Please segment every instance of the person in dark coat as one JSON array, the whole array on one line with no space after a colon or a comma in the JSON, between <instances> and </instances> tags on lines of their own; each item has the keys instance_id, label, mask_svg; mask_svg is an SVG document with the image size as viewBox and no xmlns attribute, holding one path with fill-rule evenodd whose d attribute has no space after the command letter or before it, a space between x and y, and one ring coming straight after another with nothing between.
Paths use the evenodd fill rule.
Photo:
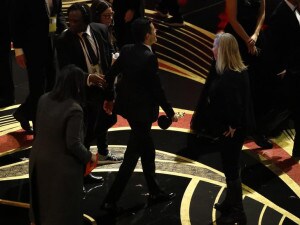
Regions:
<instances>
[{"instance_id":1,"label":"person in dark coat","mask_svg":"<svg viewBox=\"0 0 300 225\"><path fill-rule=\"evenodd\" d=\"M83 144L84 136L83 112L82 105L85 101L85 84L87 76L82 70L74 65L69 65L62 69L55 86L52 91L43 95L39 100L36 121L36 134L29 160L30 201L30 218L32 223L36 225L83 225L82 195L83 175L86 164L90 161L96 162L96 155L87 150ZM104 84L104 78L101 83Z\"/></svg>"},{"instance_id":2,"label":"person in dark coat","mask_svg":"<svg viewBox=\"0 0 300 225\"><path fill-rule=\"evenodd\" d=\"M116 35L118 47L120 48L126 44L131 44L135 42L131 33L131 25L135 19L142 17L144 17L144 12L145 8L144 4L144 0L114 0L112 4L113 9L115 13L114 16L114 24Z\"/></svg>"},{"instance_id":3,"label":"person in dark coat","mask_svg":"<svg viewBox=\"0 0 300 225\"><path fill-rule=\"evenodd\" d=\"M287 0L285 1L281 1L270 17L268 25L264 32L264 47L262 53L263 63L265 67L265 71L269 76L278 77L278 76L282 77L281 84L284 88L283 96L283 101L288 103L287 108L291 111L295 129L295 135L292 155L296 157L300 157L300 142L299 138L300 128L300 103L299 105L300 93L299 89L300 87L300 46L298 43L300 39L300 16L299 12L300 4L300 0ZM282 104L280 101L278 104Z\"/></svg>"},{"instance_id":4,"label":"person in dark coat","mask_svg":"<svg viewBox=\"0 0 300 225\"><path fill-rule=\"evenodd\" d=\"M82 70L91 74L94 73L102 74L107 72L111 65L112 53L111 47L108 38L108 29L106 25L98 23L91 23L91 15L89 5L78 3L73 3L68 9L68 19L70 23L70 27L60 35L57 41L57 51L59 67L61 68L66 65L70 64L74 64L81 68ZM116 123L116 115L107 115L104 111L102 106L104 101L104 93L102 88L93 86L91 87L87 87L87 103L84 109L85 113L86 134L85 141L85 145L88 149L95 139L100 158L98 159L113 163L122 161L122 157L116 156L109 151L107 141L107 135L108 129ZM91 53L84 40L84 34L87 35L91 49ZM93 62L92 52L95 58Z\"/></svg>"},{"instance_id":5,"label":"person in dark coat","mask_svg":"<svg viewBox=\"0 0 300 225\"><path fill-rule=\"evenodd\" d=\"M11 40L12 18L12 12L11 14L12 6L12 0L5 0L2 4L3 9L0 15L0 25L1 29L0 34L0 87L0 108L9 106L14 104L15 100L14 90L14 86L12 70L11 49Z\"/></svg>"},{"instance_id":6,"label":"person in dark coat","mask_svg":"<svg viewBox=\"0 0 300 225\"><path fill-rule=\"evenodd\" d=\"M38 1L32 0L22 0L20 1L15 1L13 35L13 42L15 50L17 64L22 68L26 69L28 74L29 93L24 103L22 103L13 115L16 120L20 122L22 128L29 133L33 133L29 123L29 121L35 122L36 109L39 97L47 91L51 90L55 81L55 57L54 39L55 35L60 33L67 28L62 10L62 4L61 0L42 0Z\"/></svg>"},{"instance_id":7,"label":"person in dark coat","mask_svg":"<svg viewBox=\"0 0 300 225\"><path fill-rule=\"evenodd\" d=\"M157 120L160 105L168 117L174 121L178 120L171 106L167 101L158 76L158 63L156 55L152 51L151 47L157 40L155 27L148 19L140 18L133 22L132 27L133 35L137 44L126 45L121 49L120 56L113 65L110 71L106 74L105 79L107 80L109 93L107 96L108 101L105 102L104 107L108 113L112 113L113 95L113 86L115 78L119 73L122 73L122 77L117 86L117 95L115 101L115 112L127 120L131 128L130 135L124 157L124 160L114 181L103 203L103 208L107 210L116 211L118 209L116 204L123 192L129 179L133 172L140 157L149 192L149 200L156 202L168 200L172 199L176 195L173 193L166 193L160 188L155 176L155 149L151 134L151 124Z\"/></svg>"},{"instance_id":8,"label":"person in dark coat","mask_svg":"<svg viewBox=\"0 0 300 225\"><path fill-rule=\"evenodd\" d=\"M226 196L224 202L215 204L215 208L222 212L222 216L217 221L223 224L245 224L246 220L242 202L242 191L240 173L240 155L246 134L252 130L252 126L254 122L249 80L247 68L243 63L238 48L238 44L234 36L228 33L219 33L214 40L213 50L215 62L212 66L196 109L191 122L191 128L199 137L214 137L215 142L210 143L218 149L221 149L221 159L224 173L226 178L227 190Z\"/></svg>"}]
</instances>

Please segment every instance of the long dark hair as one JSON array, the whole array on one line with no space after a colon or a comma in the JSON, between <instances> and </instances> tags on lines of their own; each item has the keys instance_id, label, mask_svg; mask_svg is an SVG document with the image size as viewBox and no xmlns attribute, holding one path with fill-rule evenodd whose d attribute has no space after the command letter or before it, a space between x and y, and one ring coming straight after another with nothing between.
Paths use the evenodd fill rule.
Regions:
<instances>
[{"instance_id":1,"label":"long dark hair","mask_svg":"<svg viewBox=\"0 0 300 225\"><path fill-rule=\"evenodd\" d=\"M99 19L101 14L107 9L112 7L112 5L108 2L104 0L93 0L93 1L90 8L91 8L91 12L92 22L99 23Z\"/></svg>"},{"instance_id":2,"label":"long dark hair","mask_svg":"<svg viewBox=\"0 0 300 225\"><path fill-rule=\"evenodd\" d=\"M62 69L59 74L54 87L50 94L49 94L52 99L60 102L65 100L71 98L78 102L79 104L83 104L83 103L85 99L85 91L86 77L84 71L78 67L72 64L64 67Z\"/></svg>"}]
</instances>

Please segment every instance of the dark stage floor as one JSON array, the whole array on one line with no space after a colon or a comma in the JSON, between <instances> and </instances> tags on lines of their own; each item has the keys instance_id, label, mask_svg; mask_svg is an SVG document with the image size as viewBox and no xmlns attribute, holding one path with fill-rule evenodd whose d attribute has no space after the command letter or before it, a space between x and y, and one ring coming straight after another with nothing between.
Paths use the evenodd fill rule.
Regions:
<instances>
[{"instance_id":1,"label":"dark stage floor","mask_svg":"<svg viewBox=\"0 0 300 225\"><path fill-rule=\"evenodd\" d=\"M218 149L211 148L202 143L189 132L189 123L211 61L211 49L213 34L217 29L218 17L224 6L224 1L218 0L189 0L182 10L186 23L185 28L175 29L167 27L156 18L151 10L147 10L147 15L154 18L159 37L156 47L160 61L161 79L168 98L178 112L185 112L185 116L178 123L174 123L168 130L160 130L155 122L152 132L157 151L156 161L158 180L166 191L175 192L176 196L173 201L156 204L149 204L147 200L148 194L140 163L138 165L119 203L123 210L119 215L113 216L101 210L100 206L115 176L120 164L99 165L92 173L105 177L104 183L98 184L85 184L87 193L83 195L84 201L84 210L86 215L85 224L112 225L202 225L215 224L215 220L220 214L214 210L213 205L224 198L226 187L219 156ZM271 150L263 150L250 141L245 143L242 155L242 163L243 201L248 219L248 225L289 225L300 224L300 164L291 156L293 130L288 130L272 140L275 147ZM28 212L28 157L32 140L32 136L25 135L16 121L12 118L11 114L18 105L0 109L0 225L29 225ZM125 150L129 132L129 126L122 118L118 118L118 123L110 129L108 137L110 148L114 153L122 155ZM17 103L21 103L27 95L26 73L18 68L14 62L14 72ZM269 11L275 1L269 0Z\"/></svg>"}]
</instances>

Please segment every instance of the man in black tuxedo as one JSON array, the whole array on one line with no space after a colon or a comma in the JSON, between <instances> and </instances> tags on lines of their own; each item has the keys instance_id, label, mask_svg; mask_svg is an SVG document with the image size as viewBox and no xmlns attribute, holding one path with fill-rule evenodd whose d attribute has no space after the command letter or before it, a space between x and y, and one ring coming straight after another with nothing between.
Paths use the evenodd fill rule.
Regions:
<instances>
[{"instance_id":1,"label":"man in black tuxedo","mask_svg":"<svg viewBox=\"0 0 300 225\"><path fill-rule=\"evenodd\" d=\"M139 18L133 22L132 27L133 37L135 38L136 44L125 45L121 50L119 57L105 77L108 84L108 93L107 97L108 101L105 102L104 107L107 113L112 113L113 103L113 85L115 77L121 73L122 77L118 83L116 90L117 94L115 104L115 109L116 113L126 118L131 128L129 139L123 162L112 186L104 201L103 208L107 210L116 211L117 209L116 203L119 199L129 179L133 172L140 157L149 192L149 200L154 201L163 201L172 199L175 195L174 193L166 193L161 190L155 177L155 149L151 134L151 129L152 123L158 119L159 105L165 111L168 117L174 121L178 120L170 104L168 103L161 85L158 73L158 63L156 55L152 51L151 46L157 41L155 28L149 20L144 18Z\"/></svg>"},{"instance_id":2,"label":"man in black tuxedo","mask_svg":"<svg viewBox=\"0 0 300 225\"><path fill-rule=\"evenodd\" d=\"M66 65L74 64L90 74L102 74L107 72L111 64L111 47L108 40L108 31L107 26L97 23L91 23L90 8L85 4L75 3L69 7L67 12L70 25L69 29L62 33L57 42L57 47L58 61L61 68ZM103 89L96 86L87 87L87 103L84 109L86 130L85 145L88 149L96 138L98 151L100 155L100 160L106 160L112 163L121 161L123 157L118 157L114 155L108 150L107 139L107 130L116 123L116 114L110 115L106 114L102 107L104 100L104 94ZM88 40L84 39L86 34Z\"/></svg>"},{"instance_id":3,"label":"man in black tuxedo","mask_svg":"<svg viewBox=\"0 0 300 225\"><path fill-rule=\"evenodd\" d=\"M0 15L0 28L1 26L0 35L0 91L0 108L8 106L14 104L14 86L12 74L11 53L11 31L12 21L11 4L11 0L5 0L2 4L3 9Z\"/></svg>"},{"instance_id":4,"label":"man in black tuxedo","mask_svg":"<svg viewBox=\"0 0 300 225\"><path fill-rule=\"evenodd\" d=\"M285 101L287 101L289 109L291 110L294 121L295 131L296 132L294 141L293 156L300 157L300 145L299 141L300 127L300 106L299 102L300 96L300 47L299 43L300 37L300 19L299 10L300 0L282 0L279 4L269 19L269 23L264 33L265 40L264 41L264 46L262 58L268 74L272 76L278 75L282 77L282 82L285 86Z\"/></svg>"},{"instance_id":5,"label":"man in black tuxedo","mask_svg":"<svg viewBox=\"0 0 300 225\"><path fill-rule=\"evenodd\" d=\"M120 49L123 45L128 44L132 44L134 41L131 32L131 25L134 20L140 17L144 17L144 0L114 0L112 5L115 12L114 17L114 29L115 29L118 46Z\"/></svg>"},{"instance_id":6,"label":"man in black tuxedo","mask_svg":"<svg viewBox=\"0 0 300 225\"><path fill-rule=\"evenodd\" d=\"M28 121L32 120L34 124L36 113L37 103L40 96L47 91L52 89L55 81L54 44L53 39L56 34L66 29L65 19L62 13L62 4L61 0L42 0L38 1L32 0L23 0L19 1L15 1L15 16L13 37L14 49L15 47L16 60L19 66L27 69L29 86L29 94L25 101L16 111L13 115L21 124L22 128L32 134L32 131Z\"/></svg>"}]
</instances>

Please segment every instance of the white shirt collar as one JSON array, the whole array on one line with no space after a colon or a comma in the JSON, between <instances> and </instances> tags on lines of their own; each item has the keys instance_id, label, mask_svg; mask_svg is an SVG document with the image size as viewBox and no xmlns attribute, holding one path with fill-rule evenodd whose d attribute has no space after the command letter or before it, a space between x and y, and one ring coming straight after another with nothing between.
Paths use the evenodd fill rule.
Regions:
<instances>
[{"instance_id":1,"label":"white shirt collar","mask_svg":"<svg viewBox=\"0 0 300 225\"><path fill-rule=\"evenodd\" d=\"M87 33L90 37L91 35L91 30L90 25L88 25L86 31L79 33L80 37L81 37L83 33Z\"/></svg>"},{"instance_id":2,"label":"white shirt collar","mask_svg":"<svg viewBox=\"0 0 300 225\"><path fill-rule=\"evenodd\" d=\"M287 0L285 0L286 3L293 12L294 12L299 23L300 26L300 15L298 10L300 9L296 10L295 9L296 6L295 6L290 2Z\"/></svg>"},{"instance_id":3,"label":"white shirt collar","mask_svg":"<svg viewBox=\"0 0 300 225\"><path fill-rule=\"evenodd\" d=\"M291 9L293 12L295 10L295 6L290 2L287 0L285 0L286 3Z\"/></svg>"},{"instance_id":4,"label":"white shirt collar","mask_svg":"<svg viewBox=\"0 0 300 225\"><path fill-rule=\"evenodd\" d=\"M150 45L143 44L145 45L145 46L149 48L152 53L152 49Z\"/></svg>"}]
</instances>

